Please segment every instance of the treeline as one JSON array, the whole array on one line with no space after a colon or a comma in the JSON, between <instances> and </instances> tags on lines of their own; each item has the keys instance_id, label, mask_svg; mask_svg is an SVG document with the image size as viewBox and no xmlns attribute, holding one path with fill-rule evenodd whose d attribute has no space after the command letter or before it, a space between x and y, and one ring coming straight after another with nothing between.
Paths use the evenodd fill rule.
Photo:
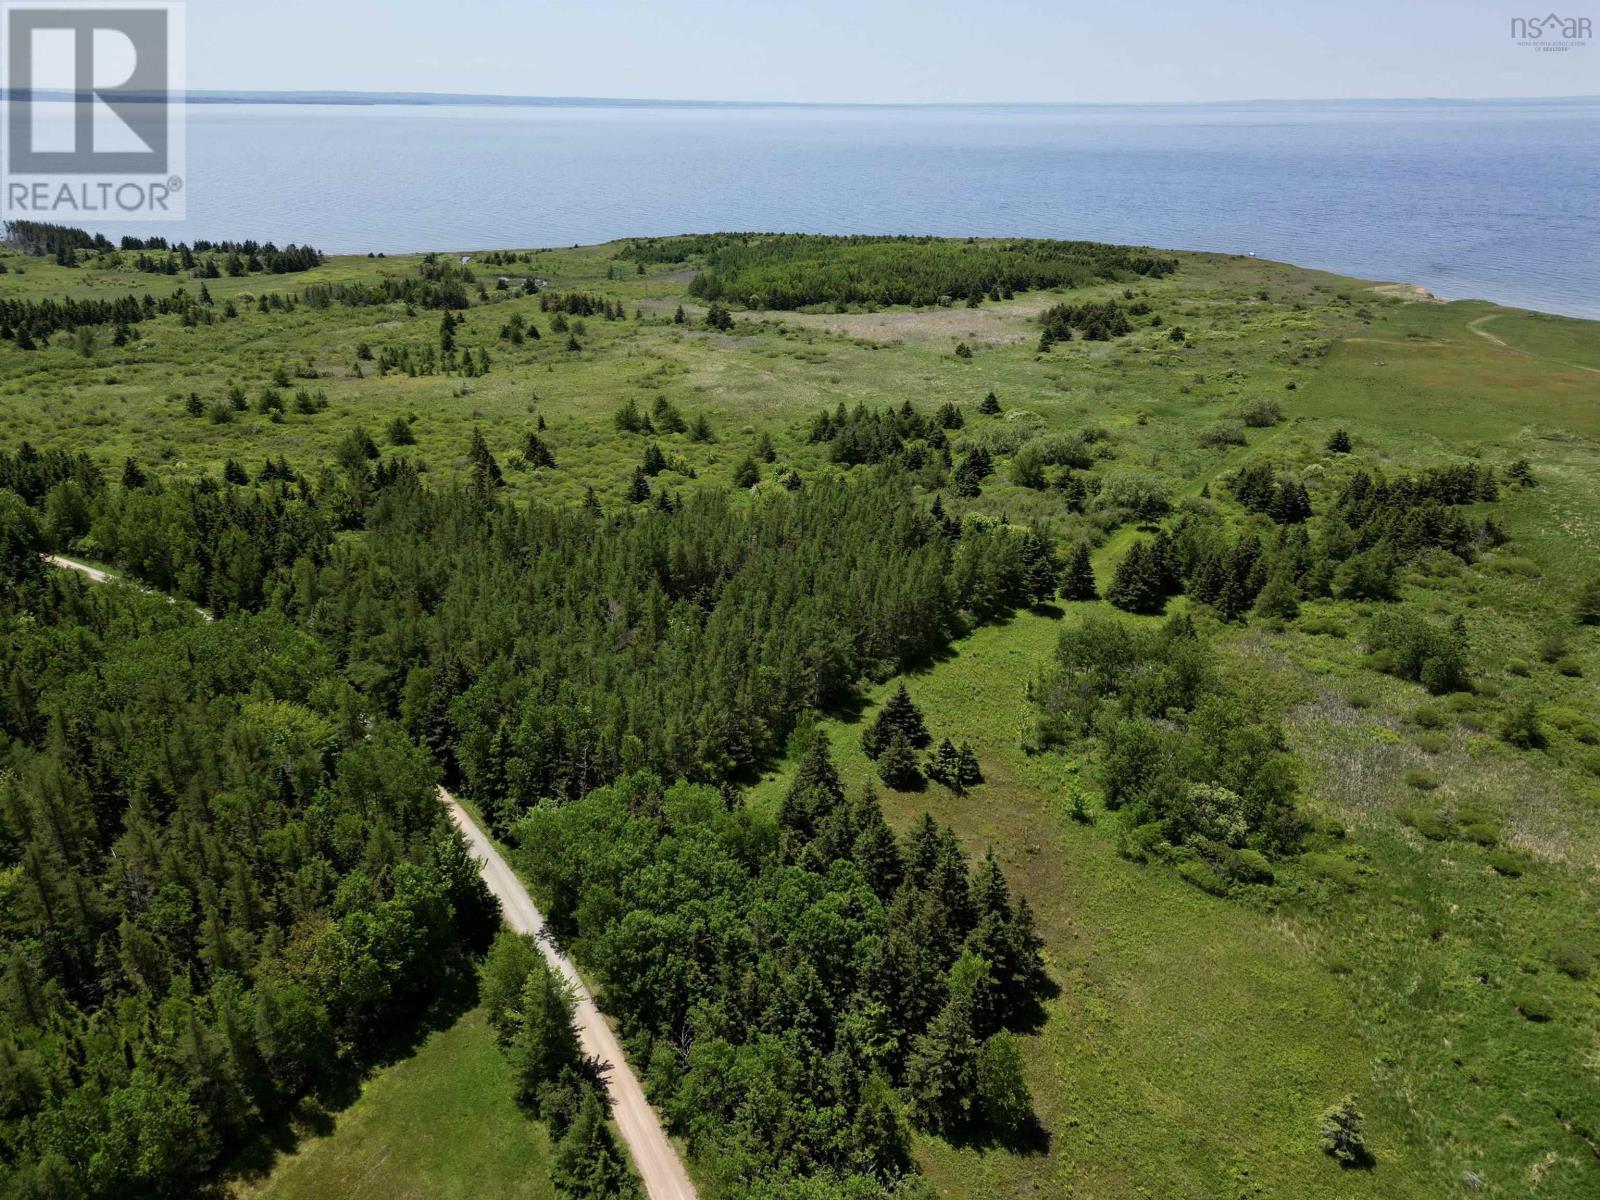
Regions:
<instances>
[{"instance_id":1,"label":"treeline","mask_svg":"<svg viewBox=\"0 0 1600 1200\"><path fill-rule=\"evenodd\" d=\"M192 272L201 277L216 278L225 271L230 277L261 272L280 274L301 272L323 264L324 255L313 247L291 244L281 248L270 242L196 240L192 245L159 237L141 238L124 236L116 246L103 235L68 226L35 221L9 221L6 226L6 243L35 257L53 256L62 265L77 265L77 251L107 254L119 251L139 254L133 265L140 271L164 274Z\"/></svg>"},{"instance_id":2,"label":"treeline","mask_svg":"<svg viewBox=\"0 0 1600 1200\"><path fill-rule=\"evenodd\" d=\"M667 788L651 773L634 773L571 804L538 808L516 826L520 865L548 903L552 925L594 971L652 1098L721 1194L878 1196L897 1189L913 1173L908 1126L1021 1142L1030 1135L1034 1118L1013 1030L1033 1023L1048 985L1031 912L1015 899L992 854L972 869L956 836L927 817L903 840L895 838L871 792L847 798L821 734L809 737L794 779L775 817L726 800L715 788L682 784Z\"/></svg>"},{"instance_id":3,"label":"treeline","mask_svg":"<svg viewBox=\"0 0 1600 1200\"><path fill-rule=\"evenodd\" d=\"M41 568L16 494L0 490L0 879L0 969L0 1195L117 1200L195 1195L213 1167L311 1090L348 1083L348 1073L403 1028L492 932L498 912L433 793L438 771L426 752L360 694L317 639L272 610L207 625L186 607Z\"/></svg>"},{"instance_id":4,"label":"treeline","mask_svg":"<svg viewBox=\"0 0 1600 1200\"><path fill-rule=\"evenodd\" d=\"M162 315L176 314L188 318L197 313L202 302L180 287L170 297L158 298L147 293L141 297L125 296L112 300L48 299L44 300L0 299L0 340L11 340L19 350L33 350L55 333L87 327L113 325L120 331Z\"/></svg>"},{"instance_id":5,"label":"treeline","mask_svg":"<svg viewBox=\"0 0 1600 1200\"><path fill-rule=\"evenodd\" d=\"M187 272L202 278L238 277L254 273L286 274L306 271L323 264L324 256L314 248L291 245L280 249L272 245L222 243L212 252L207 243L198 243L193 249L181 243L163 255L141 251L134 261L134 269L145 272L172 275ZM138 239L123 238L124 250L129 249L127 243Z\"/></svg>"},{"instance_id":6,"label":"treeline","mask_svg":"<svg viewBox=\"0 0 1600 1200\"><path fill-rule=\"evenodd\" d=\"M53 223L22 220L6 221L6 244L34 257L57 256L82 249L103 252L114 249L113 243L102 234L91 234L82 229Z\"/></svg>"},{"instance_id":7,"label":"treeline","mask_svg":"<svg viewBox=\"0 0 1600 1200\"><path fill-rule=\"evenodd\" d=\"M690 293L708 301L723 301L757 309L794 309L816 304L888 306L901 304L923 306L1006 298L1022 291L1163 276L1177 269L1176 260L1138 248L1075 242L1031 240L993 243L902 237L827 237L811 235L749 235L724 239L706 252L707 268L690 283Z\"/></svg>"},{"instance_id":8,"label":"treeline","mask_svg":"<svg viewBox=\"0 0 1600 1200\"><path fill-rule=\"evenodd\" d=\"M380 706L438 754L502 833L526 809L544 800L572 800L628 770L647 765L665 776L714 781L745 775L780 752L801 711L847 699L860 677L893 671L937 653L965 624L1038 599L1043 538L989 522L958 524L921 507L906 476L892 469L763 494L754 508L714 492L605 517L594 510L503 506L494 497L503 477L487 447L474 443L472 480L460 491L428 490L404 459L382 459L370 437L351 436L312 480L275 465L268 481L245 486L208 480L160 485L132 466L117 489L75 481L76 460L54 457L51 472L34 469L25 493L51 546L91 553L152 585L223 613L272 607L309 622L342 664L351 664ZM334 531L365 527L359 543L335 544Z\"/></svg>"}]
</instances>

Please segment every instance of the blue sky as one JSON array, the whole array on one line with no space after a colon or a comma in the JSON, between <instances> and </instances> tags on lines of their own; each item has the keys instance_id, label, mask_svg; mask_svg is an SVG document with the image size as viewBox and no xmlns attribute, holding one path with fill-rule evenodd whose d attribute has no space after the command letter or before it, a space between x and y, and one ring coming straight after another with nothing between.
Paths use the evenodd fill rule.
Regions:
<instances>
[{"instance_id":1,"label":"blue sky","mask_svg":"<svg viewBox=\"0 0 1600 1200\"><path fill-rule=\"evenodd\" d=\"M1098 102L1227 100L1269 98L1556 96L1600 93L1600 41L1562 54L1520 48L1510 35L1511 17L1549 8L1469 0L995 0L358 0L194 0L189 5L189 86L196 89L348 89L730 100L906 102L1039 101ZM1600 24L1598 0L1560 3Z\"/></svg>"}]
</instances>

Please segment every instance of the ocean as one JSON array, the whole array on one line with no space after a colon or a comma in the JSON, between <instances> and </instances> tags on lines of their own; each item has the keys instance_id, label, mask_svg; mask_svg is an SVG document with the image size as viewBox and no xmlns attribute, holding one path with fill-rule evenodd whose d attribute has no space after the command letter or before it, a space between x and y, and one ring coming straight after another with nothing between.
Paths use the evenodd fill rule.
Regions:
<instances>
[{"instance_id":1,"label":"ocean","mask_svg":"<svg viewBox=\"0 0 1600 1200\"><path fill-rule=\"evenodd\" d=\"M533 106L196 104L188 112L187 222L98 227L108 232L306 242L330 252L490 249L591 243L624 236L738 230L1059 237L1242 253L1365 277L1418 284L1446 298L1474 297L1559 313L1600 318L1600 100L1436 102L1424 101L1085 106L805 106L554 103Z\"/></svg>"}]
</instances>

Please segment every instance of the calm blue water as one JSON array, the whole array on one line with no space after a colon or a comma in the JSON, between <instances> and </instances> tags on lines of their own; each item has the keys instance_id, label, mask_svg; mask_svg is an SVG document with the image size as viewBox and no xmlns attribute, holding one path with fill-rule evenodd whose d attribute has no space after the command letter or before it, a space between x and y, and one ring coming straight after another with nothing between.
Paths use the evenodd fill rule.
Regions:
<instances>
[{"instance_id":1,"label":"calm blue water","mask_svg":"<svg viewBox=\"0 0 1600 1200\"><path fill-rule=\"evenodd\" d=\"M1447 298L1474 296L1545 310L1600 318L1600 100L1463 104L1387 102L1189 106L854 108L824 107L442 107L194 106L189 123L189 223L108 231L305 241L331 251L471 249L588 243L628 235L735 229L1050 236L1241 252L1367 277L1420 284Z\"/></svg>"}]
</instances>

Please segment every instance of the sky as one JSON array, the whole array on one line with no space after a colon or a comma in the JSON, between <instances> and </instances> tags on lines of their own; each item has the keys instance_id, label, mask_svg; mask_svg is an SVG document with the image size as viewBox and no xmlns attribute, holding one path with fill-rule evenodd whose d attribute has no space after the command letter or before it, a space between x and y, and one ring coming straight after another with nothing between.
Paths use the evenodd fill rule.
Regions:
<instances>
[{"instance_id":1,"label":"sky","mask_svg":"<svg viewBox=\"0 0 1600 1200\"><path fill-rule=\"evenodd\" d=\"M1547 0L1495 3L1480 0L881 0L323 0L188 0L189 87L195 90L342 90L801 102L1183 102L1263 99L1570 96L1600 94L1600 39L1560 54L1520 47L1510 33L1513 16L1549 12ZM1585 16L1600 27L1600 0L1559 0L1559 15Z\"/></svg>"}]
</instances>

